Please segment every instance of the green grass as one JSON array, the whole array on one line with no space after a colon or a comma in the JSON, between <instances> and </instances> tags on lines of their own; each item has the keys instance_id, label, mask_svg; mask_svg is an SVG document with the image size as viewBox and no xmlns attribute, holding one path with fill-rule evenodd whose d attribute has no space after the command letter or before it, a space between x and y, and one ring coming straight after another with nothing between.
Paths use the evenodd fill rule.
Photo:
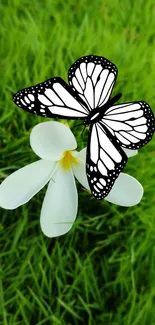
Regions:
<instances>
[{"instance_id":1,"label":"green grass","mask_svg":"<svg viewBox=\"0 0 155 325\"><path fill-rule=\"evenodd\" d=\"M124 208L105 202L96 201L78 185L79 195L79 207L77 219L71 231L67 234L56 239L48 239L41 232L39 220L41 206L45 191L41 191L27 204L13 211L0 209L0 325L40 325L44 324L65 325L155 325L155 169L154 138L147 146L141 149L139 155L130 159L124 170L138 179L144 186L144 196L138 207ZM113 95L122 91L122 101L145 100L149 103L154 111L155 97L155 6L153 0L140 0L134 2L130 0L94 1L81 0L77 1L31 0L2 0L0 6L0 122L0 177L1 181L12 172L37 159L31 150L29 144L29 134L34 125L47 119L30 115L17 108L12 101L12 94L18 90L54 76L60 76L66 80L68 69L73 62L81 56L91 54L105 56L117 65L119 73ZM86 145L86 133L82 141L80 136L81 128L75 130L80 149Z\"/></svg>"}]
</instances>

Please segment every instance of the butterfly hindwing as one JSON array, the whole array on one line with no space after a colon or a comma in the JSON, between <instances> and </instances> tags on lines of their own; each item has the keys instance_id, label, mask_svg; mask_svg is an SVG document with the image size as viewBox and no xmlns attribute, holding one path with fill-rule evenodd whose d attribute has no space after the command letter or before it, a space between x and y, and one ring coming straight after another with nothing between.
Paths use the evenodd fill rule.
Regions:
<instances>
[{"instance_id":1,"label":"butterfly hindwing","mask_svg":"<svg viewBox=\"0 0 155 325\"><path fill-rule=\"evenodd\" d=\"M28 88L23 89L19 91L14 95L13 99L16 105L27 111L41 116L48 117L54 117L72 119L86 119L88 114L88 110L85 103L82 102L77 93L68 86L63 79L57 77L49 79L44 82Z\"/></svg>"},{"instance_id":2,"label":"butterfly hindwing","mask_svg":"<svg viewBox=\"0 0 155 325\"><path fill-rule=\"evenodd\" d=\"M70 67L68 75L69 83L78 93L79 95L89 108L90 111L95 108L104 105L108 100L111 94L117 75L117 69L115 65L104 57L89 55L79 59Z\"/></svg>"},{"instance_id":3,"label":"butterfly hindwing","mask_svg":"<svg viewBox=\"0 0 155 325\"><path fill-rule=\"evenodd\" d=\"M111 133L116 138L118 143L122 146L129 149L139 149L150 141L154 133L155 129L155 121L154 116L149 105L143 101L138 102L128 103L123 104L115 105L111 107L106 111L104 116L101 121L101 122Z\"/></svg>"},{"instance_id":4,"label":"butterfly hindwing","mask_svg":"<svg viewBox=\"0 0 155 325\"><path fill-rule=\"evenodd\" d=\"M127 161L127 157L125 153L121 147L117 143L108 130L104 129L104 128L99 122L90 126L88 144L87 148L86 167L86 171L89 184L92 193L96 199L103 199L107 196L119 174L125 166Z\"/></svg>"}]
</instances>

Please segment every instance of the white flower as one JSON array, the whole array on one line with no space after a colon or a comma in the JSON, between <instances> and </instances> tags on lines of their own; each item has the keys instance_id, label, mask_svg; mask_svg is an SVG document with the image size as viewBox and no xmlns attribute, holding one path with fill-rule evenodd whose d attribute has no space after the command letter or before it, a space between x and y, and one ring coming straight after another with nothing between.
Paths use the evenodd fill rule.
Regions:
<instances>
[{"instance_id":1,"label":"white flower","mask_svg":"<svg viewBox=\"0 0 155 325\"><path fill-rule=\"evenodd\" d=\"M41 228L45 235L49 237L55 237L67 233L72 226L77 214L78 200L77 191L74 176L87 189L89 189L85 168L86 148L79 152L73 151L77 146L76 140L70 129L65 125L56 121L40 123L34 127L30 136L30 143L33 150L41 159L22 168L12 174L5 179L0 186L0 207L7 209L14 209L22 205L27 202L49 182L48 186L41 210ZM143 189L139 182L129 175L121 173L108 196L105 198L110 202L124 206L130 206L138 204L142 197L143 193ZM131 149L127 151L128 156L131 156ZM132 156L136 152L132 151Z\"/></svg>"}]
</instances>

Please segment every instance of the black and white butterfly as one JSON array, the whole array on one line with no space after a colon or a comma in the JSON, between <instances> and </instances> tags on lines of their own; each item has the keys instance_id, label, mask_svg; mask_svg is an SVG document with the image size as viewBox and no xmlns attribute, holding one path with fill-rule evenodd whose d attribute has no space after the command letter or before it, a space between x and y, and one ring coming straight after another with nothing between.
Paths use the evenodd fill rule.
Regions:
<instances>
[{"instance_id":1,"label":"black and white butterfly","mask_svg":"<svg viewBox=\"0 0 155 325\"><path fill-rule=\"evenodd\" d=\"M126 164L127 160L127 156L123 148L134 149L138 149L143 146L151 140L155 129L154 116L148 104L143 101L132 102L115 105L113 104L120 98L121 93L110 99L111 94L117 77L117 69L115 65L104 57L89 55L79 59L70 67L68 77L69 81L69 85L62 79L58 77L52 78L35 86L23 89L17 92L13 98L15 104L25 110L38 115L46 117L53 117L69 119L80 119L85 120L84 125L90 125L86 161L86 171L89 184L92 193L96 199L102 199L108 195L116 179Z\"/></svg>"}]
</instances>

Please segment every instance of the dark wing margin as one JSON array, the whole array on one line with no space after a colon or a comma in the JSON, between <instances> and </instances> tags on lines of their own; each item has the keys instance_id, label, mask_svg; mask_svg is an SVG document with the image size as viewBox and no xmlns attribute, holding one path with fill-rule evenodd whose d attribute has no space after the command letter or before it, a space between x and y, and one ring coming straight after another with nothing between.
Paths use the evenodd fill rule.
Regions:
<instances>
[{"instance_id":1,"label":"dark wing margin","mask_svg":"<svg viewBox=\"0 0 155 325\"><path fill-rule=\"evenodd\" d=\"M123 147L130 149L138 149L147 144L151 140L155 130L155 120L154 115L148 103L142 101L136 102L127 103L111 106L105 113L101 121L101 122L110 132L116 138L118 143Z\"/></svg>"},{"instance_id":2,"label":"dark wing margin","mask_svg":"<svg viewBox=\"0 0 155 325\"><path fill-rule=\"evenodd\" d=\"M117 77L117 69L115 65L110 61L104 57L92 55L88 55L80 58L71 66L69 70L68 77L69 83L76 91L89 108L90 111L95 108L103 105L107 102L110 97L111 93Z\"/></svg>"},{"instance_id":3,"label":"dark wing margin","mask_svg":"<svg viewBox=\"0 0 155 325\"><path fill-rule=\"evenodd\" d=\"M58 77L56 77L47 80L34 86L23 89L19 91L13 96L13 100L16 105L21 108L28 112L42 116L47 117L52 117L68 119L86 119L88 114L88 110L86 105L78 95L72 88L68 86L64 80Z\"/></svg>"},{"instance_id":4,"label":"dark wing margin","mask_svg":"<svg viewBox=\"0 0 155 325\"><path fill-rule=\"evenodd\" d=\"M100 200L105 198L109 193L115 181L125 166L127 162L127 156L123 150L118 144L113 136L111 136L110 132L104 129L100 123L90 125L87 150L86 163L86 171L89 185L92 193L95 198Z\"/></svg>"}]
</instances>

